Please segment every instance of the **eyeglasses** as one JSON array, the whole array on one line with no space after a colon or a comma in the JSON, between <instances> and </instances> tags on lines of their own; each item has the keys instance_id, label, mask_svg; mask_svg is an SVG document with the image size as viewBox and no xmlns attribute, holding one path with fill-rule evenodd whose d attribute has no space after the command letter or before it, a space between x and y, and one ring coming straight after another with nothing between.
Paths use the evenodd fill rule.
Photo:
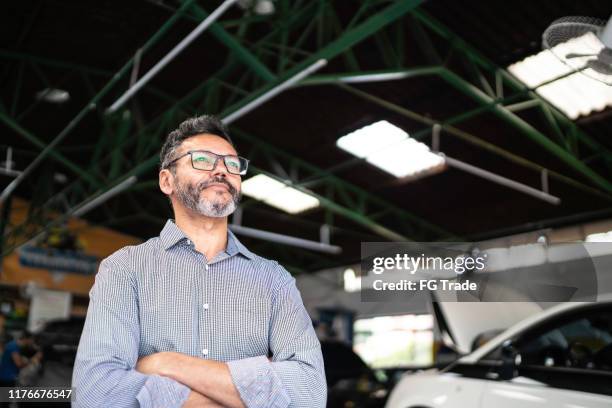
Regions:
<instances>
[{"instance_id":1,"label":"eyeglasses","mask_svg":"<svg viewBox=\"0 0 612 408\"><path fill-rule=\"evenodd\" d=\"M240 156L230 155L219 155L213 152L198 150L189 151L173 160L166 165L166 169L180 159L188 155L191 155L191 159L192 167L199 170L212 171L216 166L219 159L223 159L226 168L229 173L239 175L245 175L247 171L249 160Z\"/></svg>"}]
</instances>

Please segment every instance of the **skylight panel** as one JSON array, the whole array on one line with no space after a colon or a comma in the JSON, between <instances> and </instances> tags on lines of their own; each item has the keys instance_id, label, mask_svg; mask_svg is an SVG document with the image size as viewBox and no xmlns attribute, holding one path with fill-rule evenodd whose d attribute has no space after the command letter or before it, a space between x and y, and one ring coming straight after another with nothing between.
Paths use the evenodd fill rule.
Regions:
<instances>
[{"instance_id":1,"label":"skylight panel","mask_svg":"<svg viewBox=\"0 0 612 408\"><path fill-rule=\"evenodd\" d=\"M540 87L535 91L572 119L588 115L594 111L600 111L612 105L612 87L591 78L578 72ZM597 54L602 47L601 43L593 33L588 33L580 37L575 38L554 47L550 50L545 50L509 66L507 70L531 88L569 73L573 70L554 55L563 56L570 54ZM587 57L581 58L572 58L572 64L586 64Z\"/></svg>"},{"instance_id":2,"label":"skylight panel","mask_svg":"<svg viewBox=\"0 0 612 408\"><path fill-rule=\"evenodd\" d=\"M259 174L246 180L242 184L242 193L288 213L295 214L320 206L320 202L317 198L292 187L266 175Z\"/></svg>"},{"instance_id":3,"label":"skylight panel","mask_svg":"<svg viewBox=\"0 0 612 408\"><path fill-rule=\"evenodd\" d=\"M386 121L378 121L339 138L336 143L338 147L360 158L364 158L368 162L397 177L416 177L444 167L444 159L440 156L431 152L428 146L412 138L403 130Z\"/></svg>"}]
</instances>

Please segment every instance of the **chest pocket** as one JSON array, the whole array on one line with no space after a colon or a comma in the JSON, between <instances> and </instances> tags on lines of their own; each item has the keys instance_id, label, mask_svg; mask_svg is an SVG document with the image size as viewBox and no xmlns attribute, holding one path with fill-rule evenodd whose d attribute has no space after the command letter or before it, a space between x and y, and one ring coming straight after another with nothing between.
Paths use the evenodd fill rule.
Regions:
<instances>
[{"instance_id":1,"label":"chest pocket","mask_svg":"<svg viewBox=\"0 0 612 408\"><path fill-rule=\"evenodd\" d=\"M190 353L195 324L193 310L193 295L187 292L173 291L161 284L159 287L141 297L140 320L140 355L146 355L163 351L174 351L186 354Z\"/></svg>"},{"instance_id":2,"label":"chest pocket","mask_svg":"<svg viewBox=\"0 0 612 408\"><path fill-rule=\"evenodd\" d=\"M221 353L219 357L223 360L239 359L264 355L268 355L269 343L269 336L271 309L271 304L269 299L261 297L229 297L216 302L219 306L215 318L215 327L212 335L219 340L221 347Z\"/></svg>"}]
</instances>

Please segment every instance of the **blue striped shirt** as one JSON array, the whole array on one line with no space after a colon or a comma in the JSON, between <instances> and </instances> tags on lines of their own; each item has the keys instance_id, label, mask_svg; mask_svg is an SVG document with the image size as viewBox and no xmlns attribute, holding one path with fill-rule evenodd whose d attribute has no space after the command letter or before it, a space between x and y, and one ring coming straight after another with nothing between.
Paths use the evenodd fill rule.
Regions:
<instances>
[{"instance_id":1,"label":"blue striped shirt","mask_svg":"<svg viewBox=\"0 0 612 408\"><path fill-rule=\"evenodd\" d=\"M156 375L144 375L134 369L139 358L156 352L173 351L201 358L227 362L234 383L246 407L324 407L326 402L326 385L321 348L292 276L278 263L253 254L228 230L228 247L210 262L170 219L158 236L140 245L124 247L102 261L90 294L90 303L74 366L72 385L75 389L74 407L181 407L189 394L189 388L169 378Z\"/></svg>"}]
</instances>

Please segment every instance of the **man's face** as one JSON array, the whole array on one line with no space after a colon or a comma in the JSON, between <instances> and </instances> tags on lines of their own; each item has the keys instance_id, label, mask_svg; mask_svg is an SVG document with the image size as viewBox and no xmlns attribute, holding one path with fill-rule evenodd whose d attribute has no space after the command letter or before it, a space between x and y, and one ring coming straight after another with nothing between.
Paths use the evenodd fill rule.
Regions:
<instances>
[{"instance_id":1,"label":"man's face","mask_svg":"<svg viewBox=\"0 0 612 408\"><path fill-rule=\"evenodd\" d=\"M177 203L187 209L208 217L225 217L234 212L240 199L241 183L240 175L229 173L222 159L217 160L216 167L209 171L192 168L191 155L187 155L174 163L174 171L164 170L160 171L160 186L164 192L174 198L175 206ZM175 153L174 157L179 157L188 151L203 150L222 155L237 155L235 149L223 138L213 135L204 134L189 138L182 143ZM163 189L166 182L170 190Z\"/></svg>"}]
</instances>

